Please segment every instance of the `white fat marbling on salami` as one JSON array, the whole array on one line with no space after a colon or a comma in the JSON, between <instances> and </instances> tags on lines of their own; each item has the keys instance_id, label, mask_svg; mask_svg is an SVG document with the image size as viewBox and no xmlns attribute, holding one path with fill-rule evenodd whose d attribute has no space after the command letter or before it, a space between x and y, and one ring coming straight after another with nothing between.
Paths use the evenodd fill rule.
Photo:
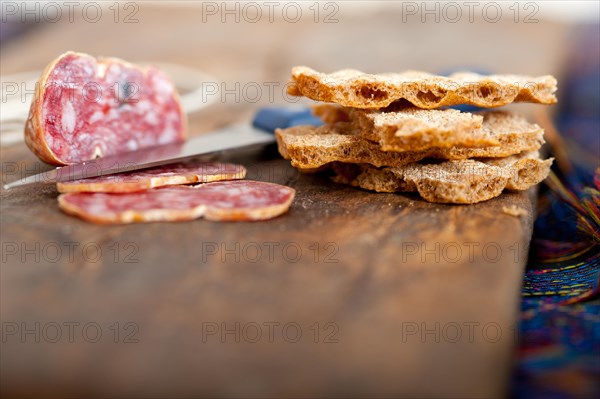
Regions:
<instances>
[{"instance_id":1,"label":"white fat marbling on salami","mask_svg":"<svg viewBox=\"0 0 600 399\"><path fill-rule=\"evenodd\" d=\"M237 221L266 220L287 212L296 192L291 188L275 184L255 181L240 180L202 184L192 187L186 186L163 187L140 192L119 194L113 193L74 193L62 194L59 198L59 206L66 212L80 217L86 220L99 223L128 223L135 222L191 220L203 216L210 220Z\"/></svg>"},{"instance_id":2,"label":"white fat marbling on salami","mask_svg":"<svg viewBox=\"0 0 600 399\"><path fill-rule=\"evenodd\" d=\"M159 122L157 114L151 110L150 109L147 113L146 111L144 118L147 123L153 125L157 124Z\"/></svg>"},{"instance_id":3,"label":"white fat marbling on salami","mask_svg":"<svg viewBox=\"0 0 600 399\"><path fill-rule=\"evenodd\" d=\"M106 74L106 64L98 64L96 73L99 78L104 78Z\"/></svg>"},{"instance_id":4,"label":"white fat marbling on salami","mask_svg":"<svg viewBox=\"0 0 600 399\"><path fill-rule=\"evenodd\" d=\"M128 192L141 191L156 187L182 184L203 183L227 180L235 180L244 179L247 170L241 165L225 163L202 162L204 163L178 163L160 166L149 169L95 177L66 182L57 183L58 192Z\"/></svg>"},{"instance_id":5,"label":"white fat marbling on salami","mask_svg":"<svg viewBox=\"0 0 600 399\"><path fill-rule=\"evenodd\" d=\"M89 120L90 125L91 124L94 124L99 121L103 119L104 117L103 113L98 111L95 111L91 116Z\"/></svg>"},{"instance_id":6,"label":"white fat marbling on salami","mask_svg":"<svg viewBox=\"0 0 600 399\"><path fill-rule=\"evenodd\" d=\"M138 149L138 143L134 140L128 140L126 144L126 149L129 151L133 151Z\"/></svg>"},{"instance_id":7,"label":"white fat marbling on salami","mask_svg":"<svg viewBox=\"0 0 600 399\"><path fill-rule=\"evenodd\" d=\"M62 128L70 135L72 134L75 128L77 116L73 107L72 102L67 100L63 108L61 120L62 124Z\"/></svg>"},{"instance_id":8,"label":"white fat marbling on salami","mask_svg":"<svg viewBox=\"0 0 600 399\"><path fill-rule=\"evenodd\" d=\"M41 81L46 77L43 89L34 101L30 116L33 121L39 114L39 124L35 124L34 129L40 129L42 134L30 135L30 147L42 159L53 164L72 164L91 159L100 152L102 157L142 148L185 140L185 126L184 115L173 84L164 73L153 67L143 69L117 59L95 59L88 55L69 52L61 56ZM45 146L50 154L45 154Z\"/></svg>"}]
</instances>

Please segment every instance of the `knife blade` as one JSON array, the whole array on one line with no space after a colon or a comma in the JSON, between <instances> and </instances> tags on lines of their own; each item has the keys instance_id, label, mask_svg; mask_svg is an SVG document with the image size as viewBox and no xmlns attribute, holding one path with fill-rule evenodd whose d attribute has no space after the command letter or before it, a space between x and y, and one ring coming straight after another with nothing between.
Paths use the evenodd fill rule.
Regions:
<instances>
[{"instance_id":1,"label":"knife blade","mask_svg":"<svg viewBox=\"0 0 600 399\"><path fill-rule=\"evenodd\" d=\"M5 189L37 183L53 183L107 175L143 169L181 161L194 157L230 150L255 147L267 145L275 142L274 132L276 128L283 128L305 124L312 125L322 124L320 120L314 117L309 109L305 108L298 109L282 107L273 107L260 109L255 116L251 124L241 124L229 126L217 131L194 137L184 142L157 146L100 158L77 164L60 167L15 181L4 185Z\"/></svg>"}]
</instances>

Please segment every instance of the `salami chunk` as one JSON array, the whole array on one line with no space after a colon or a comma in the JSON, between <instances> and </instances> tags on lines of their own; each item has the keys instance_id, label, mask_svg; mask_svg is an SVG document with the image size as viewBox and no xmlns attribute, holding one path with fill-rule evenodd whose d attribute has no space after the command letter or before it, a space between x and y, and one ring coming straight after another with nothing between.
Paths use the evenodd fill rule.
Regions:
<instances>
[{"instance_id":1,"label":"salami chunk","mask_svg":"<svg viewBox=\"0 0 600 399\"><path fill-rule=\"evenodd\" d=\"M184 184L213 182L224 180L235 180L244 179L247 170L241 165L225 163L205 163L191 164L179 163L169 165L159 166L154 168L143 170L89 178L72 181L57 183L57 188L60 193L75 192L108 192L117 193L141 191L157 187Z\"/></svg>"},{"instance_id":2,"label":"salami chunk","mask_svg":"<svg viewBox=\"0 0 600 399\"><path fill-rule=\"evenodd\" d=\"M25 140L28 146L41 160L54 165L65 165L161 144L184 141L186 126L185 116L175 88L165 73L153 67L140 67L115 58L95 58L87 54L67 52L49 64L38 81L25 128Z\"/></svg>"},{"instance_id":3,"label":"salami chunk","mask_svg":"<svg viewBox=\"0 0 600 399\"><path fill-rule=\"evenodd\" d=\"M289 208L295 194L295 189L277 184L246 180L238 180L200 184L196 186L176 186L157 188L135 193L68 193L60 195L58 199L60 208L65 212L95 223L121 223L167 221L184 221L204 217L209 220L218 221L249 221L270 219L285 213Z\"/></svg>"}]
</instances>

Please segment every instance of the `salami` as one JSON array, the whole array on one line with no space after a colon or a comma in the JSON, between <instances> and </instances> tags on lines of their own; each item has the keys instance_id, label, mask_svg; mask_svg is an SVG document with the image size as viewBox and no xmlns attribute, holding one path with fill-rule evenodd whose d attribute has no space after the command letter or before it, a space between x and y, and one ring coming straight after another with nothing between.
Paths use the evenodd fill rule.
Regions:
<instances>
[{"instance_id":1,"label":"salami","mask_svg":"<svg viewBox=\"0 0 600 399\"><path fill-rule=\"evenodd\" d=\"M25 128L25 140L28 146L42 161L56 165L64 165L152 146L185 140L186 119L175 88L167 76L155 67L140 67L116 58L95 58L87 54L67 52L49 64L38 81Z\"/></svg>"},{"instance_id":2,"label":"salami","mask_svg":"<svg viewBox=\"0 0 600 399\"><path fill-rule=\"evenodd\" d=\"M60 193L75 192L108 192L117 193L141 191L157 187L184 184L213 182L224 180L236 180L243 179L246 174L246 169L240 165L225 163L202 163L194 164L179 163L166 165L144 170L116 174L112 175L95 177L72 181L57 183L57 188Z\"/></svg>"},{"instance_id":3,"label":"salami","mask_svg":"<svg viewBox=\"0 0 600 399\"><path fill-rule=\"evenodd\" d=\"M250 221L271 219L288 211L295 194L295 189L277 184L246 180L238 180L200 184L196 186L176 186L157 188L135 193L71 193L61 194L58 199L60 208L65 212L95 223L121 223L167 221L185 221L202 217L215 221Z\"/></svg>"}]
</instances>

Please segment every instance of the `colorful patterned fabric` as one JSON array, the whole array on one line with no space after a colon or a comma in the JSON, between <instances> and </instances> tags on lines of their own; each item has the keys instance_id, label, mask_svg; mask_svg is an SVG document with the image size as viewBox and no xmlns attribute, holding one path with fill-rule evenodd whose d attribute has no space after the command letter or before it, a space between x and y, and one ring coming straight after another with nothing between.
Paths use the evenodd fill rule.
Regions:
<instances>
[{"instance_id":1,"label":"colorful patterned fabric","mask_svg":"<svg viewBox=\"0 0 600 399\"><path fill-rule=\"evenodd\" d=\"M518 363L513 382L513 396L519 398L585 398L600 397L600 172L598 166L600 158L600 47L599 39L600 25L579 28L574 34L575 53L572 58L570 76L561 79L560 111L557 122L558 131L569 146L567 153L570 170L561 169L559 162L555 162L554 172L541 190L529 261L523 285L518 356Z\"/></svg>"}]
</instances>

